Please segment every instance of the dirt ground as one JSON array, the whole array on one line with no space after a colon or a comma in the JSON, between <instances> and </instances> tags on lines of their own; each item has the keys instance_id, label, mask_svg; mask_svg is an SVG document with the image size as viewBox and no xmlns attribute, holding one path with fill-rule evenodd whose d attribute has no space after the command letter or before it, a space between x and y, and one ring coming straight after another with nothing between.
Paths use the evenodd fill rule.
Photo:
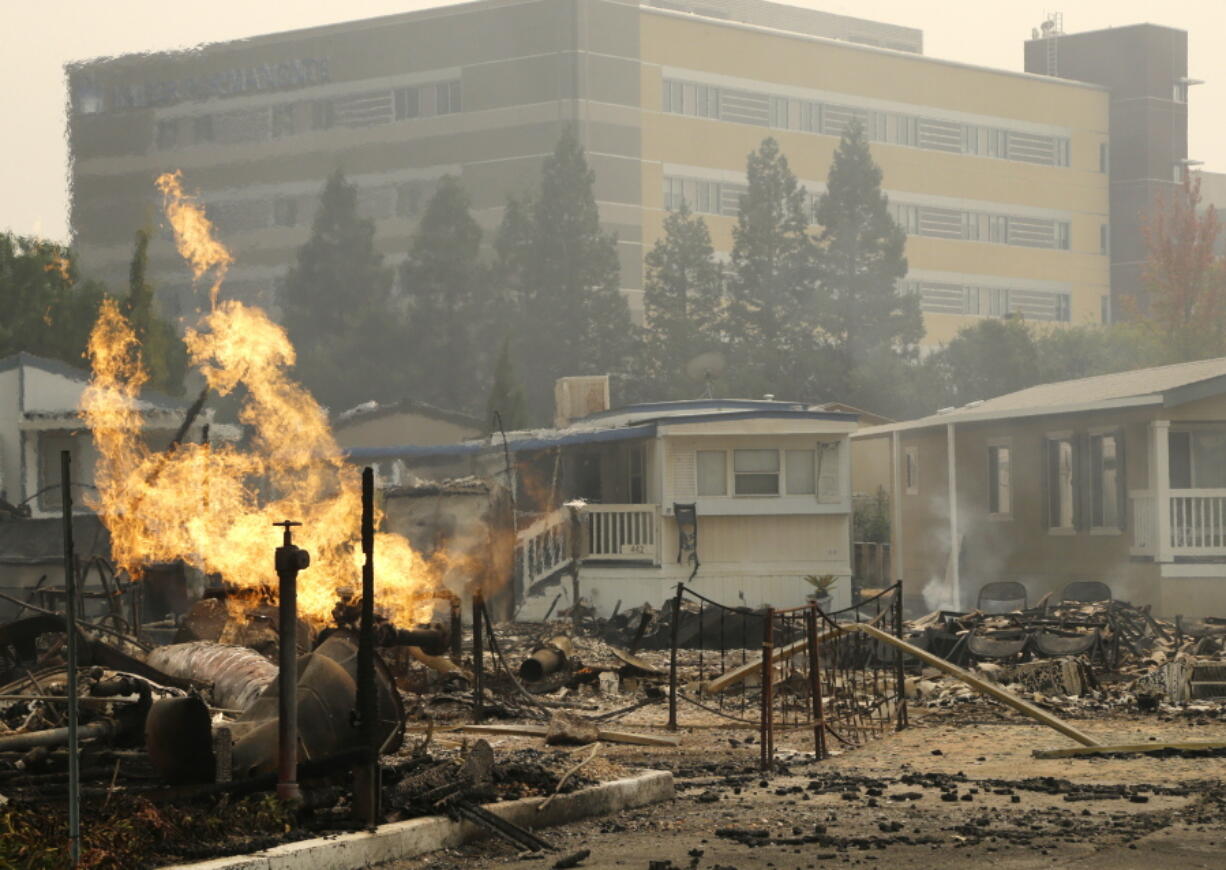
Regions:
<instances>
[{"instance_id":1,"label":"dirt ground","mask_svg":"<svg viewBox=\"0 0 1226 870\"><path fill-rule=\"evenodd\" d=\"M1226 868L1226 757L1147 757L1043 760L1032 758L1032 750L1073 745L1066 738L990 703L980 702L944 709L911 711L909 728L822 762L813 762L811 736L801 731L776 737L782 769L765 779L757 770L756 732L683 710L679 750L607 745L602 752L606 777L618 767L671 769L677 780L677 798L672 802L541 832L559 851L548 855L521 855L501 842L489 841L384 866L393 870L438 870L502 866L540 870L583 848L592 852L579 866L591 870L638 868L645 870L747 870L751 868L807 868L838 865L919 868ZM1122 714L1069 721L1107 743L1226 739L1226 717L1195 713L1175 716ZM658 731L659 708L640 711L616 726L624 730ZM540 743L527 738L491 738L495 751Z\"/></svg>"}]
</instances>

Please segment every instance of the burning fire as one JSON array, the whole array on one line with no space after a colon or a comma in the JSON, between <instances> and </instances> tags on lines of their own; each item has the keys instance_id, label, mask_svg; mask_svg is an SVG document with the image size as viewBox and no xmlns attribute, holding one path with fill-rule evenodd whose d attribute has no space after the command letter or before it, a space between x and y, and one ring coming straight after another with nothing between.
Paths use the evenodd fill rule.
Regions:
<instances>
[{"instance_id":1,"label":"burning fire","mask_svg":"<svg viewBox=\"0 0 1226 870\"><path fill-rule=\"evenodd\" d=\"M181 182L181 172L165 173L156 179L155 184L163 196L163 205L165 212L173 227L177 249L182 257L191 264L194 276L197 281L212 271L213 278L209 291L211 307L216 307L218 294L229 267L233 262L233 256L213 235L213 224L194 200L183 193Z\"/></svg>"},{"instance_id":2,"label":"burning fire","mask_svg":"<svg viewBox=\"0 0 1226 870\"><path fill-rule=\"evenodd\" d=\"M302 522L295 541L310 551L313 565L299 576L299 608L305 618L327 620L341 588L360 589L360 473L343 459L320 404L289 375L296 356L285 332L261 309L216 297L233 256L212 236L212 226L199 205L183 193L177 172L157 179L180 254L190 261L197 280L211 273L210 309L185 336L190 358L216 393L243 395L240 420L253 431L248 445L183 443L167 452L151 450L142 437L141 387L147 379L136 334L112 301L105 302L88 344L94 377L82 398L82 411L97 446L96 495L89 500L110 531L115 564L138 577L144 563L181 558L241 588L275 587L272 550L281 537L273 522L290 519ZM413 621L414 593L437 585L445 567L423 560L400 535L380 533L375 544L379 606L390 619L404 623Z\"/></svg>"}]
</instances>

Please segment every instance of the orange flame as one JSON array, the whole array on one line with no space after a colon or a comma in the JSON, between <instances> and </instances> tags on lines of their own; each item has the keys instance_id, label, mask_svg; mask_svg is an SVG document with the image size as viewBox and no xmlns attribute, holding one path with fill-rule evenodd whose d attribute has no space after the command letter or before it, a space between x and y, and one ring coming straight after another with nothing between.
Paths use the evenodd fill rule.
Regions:
<instances>
[{"instance_id":1,"label":"orange flame","mask_svg":"<svg viewBox=\"0 0 1226 870\"><path fill-rule=\"evenodd\" d=\"M183 193L180 171L163 173L154 183L163 195L164 210L172 225L179 254L191 264L195 279L199 280L211 271L213 279L210 289L210 304L216 306L219 289L234 258L227 248L213 236L213 224L193 198Z\"/></svg>"},{"instance_id":2,"label":"orange flame","mask_svg":"<svg viewBox=\"0 0 1226 870\"><path fill-rule=\"evenodd\" d=\"M360 589L360 474L345 461L328 425L326 413L309 392L289 376L296 355L286 333L261 310L232 300L215 303L220 276L209 290L215 304L185 336L191 360L214 390L224 396L240 388L246 391L239 418L252 431L248 446L185 443L166 453L152 450L141 435L146 415L138 394L147 379L134 330L110 299L103 306L88 345L94 375L82 399L82 411L97 446L96 493L90 500L110 532L115 563L138 577L142 564L181 558L242 588L276 587L272 552L280 537L272 523L289 518L302 522L295 541L312 553L312 565L299 576L299 609L304 616L319 621L328 619L340 588ZM400 535L380 533L375 542L378 606L395 622L413 621L415 593L435 587L448 566L423 560ZM215 267L221 277L233 258L210 234L211 225L198 205L182 194L178 174L159 177L179 249L200 276Z\"/></svg>"}]
</instances>

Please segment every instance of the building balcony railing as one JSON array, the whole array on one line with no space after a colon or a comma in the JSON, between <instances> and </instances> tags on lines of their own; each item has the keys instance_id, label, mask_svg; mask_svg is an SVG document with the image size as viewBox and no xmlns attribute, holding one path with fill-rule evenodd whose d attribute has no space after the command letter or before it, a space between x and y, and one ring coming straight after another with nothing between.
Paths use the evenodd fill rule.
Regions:
<instances>
[{"instance_id":1,"label":"building balcony railing","mask_svg":"<svg viewBox=\"0 0 1226 870\"><path fill-rule=\"evenodd\" d=\"M517 574L524 589L572 567L575 557L584 561L615 561L660 564L659 509L657 505L637 504L587 504L576 514L564 506L544 515L517 533L515 556Z\"/></svg>"},{"instance_id":2,"label":"building balcony railing","mask_svg":"<svg viewBox=\"0 0 1226 870\"><path fill-rule=\"evenodd\" d=\"M648 561L659 565L659 508L653 504L587 504L583 510L584 545L582 554L586 560L610 561Z\"/></svg>"},{"instance_id":3,"label":"building balcony railing","mask_svg":"<svg viewBox=\"0 0 1226 870\"><path fill-rule=\"evenodd\" d=\"M1135 491L1131 493L1133 538L1131 553L1164 561L1177 557L1226 557L1226 489L1176 489L1170 491L1164 507L1150 491ZM1165 532L1161 529L1162 510L1167 520Z\"/></svg>"}]
</instances>

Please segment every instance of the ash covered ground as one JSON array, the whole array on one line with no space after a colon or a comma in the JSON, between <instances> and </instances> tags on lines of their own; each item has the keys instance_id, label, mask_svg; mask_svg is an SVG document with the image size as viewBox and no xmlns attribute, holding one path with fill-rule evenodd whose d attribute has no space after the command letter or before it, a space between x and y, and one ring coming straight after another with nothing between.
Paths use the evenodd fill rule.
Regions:
<instances>
[{"instance_id":1,"label":"ash covered ground","mask_svg":"<svg viewBox=\"0 0 1226 870\"><path fill-rule=\"evenodd\" d=\"M815 763L807 734L778 736L779 766L769 778L759 773L755 732L721 725L709 713L683 713L680 749L608 746L602 756L627 768L649 767L673 771L678 793L675 801L547 831L559 852L545 855L518 852L503 843L488 840L455 850L385 866L399 870L443 870L491 866L551 868L560 858L586 848L592 852L579 866L589 868L702 868L706 870L848 866L943 867L1226 868L1226 763L1221 756L1035 759L1032 751L1069 745L1064 738L989 701L932 709L912 708L910 728L858 749ZM1217 711L1181 714L1118 714L1068 720L1105 743L1226 739L1226 721ZM496 752L540 742L508 736L491 740ZM655 713L637 713L622 720L621 727L647 726Z\"/></svg>"}]
</instances>

